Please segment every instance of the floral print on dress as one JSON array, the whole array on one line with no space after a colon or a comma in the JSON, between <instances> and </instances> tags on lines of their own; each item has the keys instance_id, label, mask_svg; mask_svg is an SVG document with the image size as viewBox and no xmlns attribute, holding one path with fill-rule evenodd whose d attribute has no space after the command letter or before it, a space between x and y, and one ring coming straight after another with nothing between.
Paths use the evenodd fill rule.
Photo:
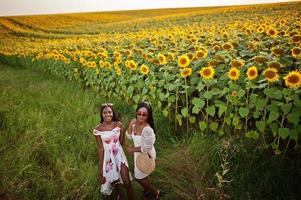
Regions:
<instances>
[{"instance_id":1,"label":"floral print on dress","mask_svg":"<svg viewBox=\"0 0 301 200\"><path fill-rule=\"evenodd\" d=\"M111 160L107 161L106 160L105 169L106 174L107 173L111 170L113 169L113 164Z\"/></svg>"},{"instance_id":2,"label":"floral print on dress","mask_svg":"<svg viewBox=\"0 0 301 200\"><path fill-rule=\"evenodd\" d=\"M120 132L121 131L119 127L117 127L110 131L99 131L95 129L94 128L93 134L101 137L102 142L104 150L103 169L103 175L106 179L105 183L101 185L101 192L104 194L110 195L112 191L113 186L112 185L113 182L120 181L122 182L120 175L121 164L124 163L128 168L128 163L126 158L122 147L119 140Z\"/></svg>"}]
</instances>

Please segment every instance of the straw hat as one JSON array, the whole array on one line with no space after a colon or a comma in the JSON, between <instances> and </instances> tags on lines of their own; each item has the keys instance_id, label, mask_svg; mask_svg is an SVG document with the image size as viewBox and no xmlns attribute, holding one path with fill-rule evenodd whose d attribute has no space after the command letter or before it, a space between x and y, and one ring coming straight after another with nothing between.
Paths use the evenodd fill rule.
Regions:
<instances>
[{"instance_id":1,"label":"straw hat","mask_svg":"<svg viewBox=\"0 0 301 200\"><path fill-rule=\"evenodd\" d=\"M153 159L146 153L140 153L137 157L136 162L137 168L142 172L146 174L150 174L153 170L154 172L155 166L155 159Z\"/></svg>"}]
</instances>

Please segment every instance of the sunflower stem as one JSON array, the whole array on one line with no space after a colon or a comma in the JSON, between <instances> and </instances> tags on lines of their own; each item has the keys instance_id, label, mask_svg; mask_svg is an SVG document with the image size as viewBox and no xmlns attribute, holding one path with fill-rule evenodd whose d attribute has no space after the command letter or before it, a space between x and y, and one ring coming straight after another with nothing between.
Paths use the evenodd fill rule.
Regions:
<instances>
[{"instance_id":1,"label":"sunflower stem","mask_svg":"<svg viewBox=\"0 0 301 200\"><path fill-rule=\"evenodd\" d=\"M186 97L185 95L186 99L186 107L188 113L188 97L187 84L186 77L185 80L185 93ZM188 136L189 123L188 120L188 116L187 114L186 121L186 135Z\"/></svg>"}]
</instances>

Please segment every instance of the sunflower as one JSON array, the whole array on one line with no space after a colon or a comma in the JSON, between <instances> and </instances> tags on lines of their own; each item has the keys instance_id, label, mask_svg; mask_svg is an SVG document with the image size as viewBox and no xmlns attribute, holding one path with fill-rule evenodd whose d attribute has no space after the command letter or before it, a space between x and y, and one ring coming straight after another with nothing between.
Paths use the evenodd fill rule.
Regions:
<instances>
[{"instance_id":1,"label":"sunflower","mask_svg":"<svg viewBox=\"0 0 301 200\"><path fill-rule=\"evenodd\" d=\"M213 48L215 51L218 51L222 48L218 45L214 45Z\"/></svg>"},{"instance_id":2,"label":"sunflower","mask_svg":"<svg viewBox=\"0 0 301 200\"><path fill-rule=\"evenodd\" d=\"M129 57L133 55L131 54L133 54L131 50L127 49L124 51L124 54L128 56Z\"/></svg>"},{"instance_id":3,"label":"sunflower","mask_svg":"<svg viewBox=\"0 0 301 200\"><path fill-rule=\"evenodd\" d=\"M258 32L256 33L262 33L266 30L265 29L263 26L259 26L256 31Z\"/></svg>"},{"instance_id":4,"label":"sunflower","mask_svg":"<svg viewBox=\"0 0 301 200\"><path fill-rule=\"evenodd\" d=\"M122 57L120 52L116 51L114 51L113 54L116 59L121 58Z\"/></svg>"},{"instance_id":5,"label":"sunflower","mask_svg":"<svg viewBox=\"0 0 301 200\"><path fill-rule=\"evenodd\" d=\"M149 67L144 64L142 64L140 68L140 70L141 74L146 75L149 73Z\"/></svg>"},{"instance_id":6,"label":"sunflower","mask_svg":"<svg viewBox=\"0 0 301 200\"><path fill-rule=\"evenodd\" d=\"M272 37L276 37L278 33L277 30L273 29L274 28L269 28L266 33L268 35Z\"/></svg>"},{"instance_id":7,"label":"sunflower","mask_svg":"<svg viewBox=\"0 0 301 200\"><path fill-rule=\"evenodd\" d=\"M296 70L294 71L292 71L287 74L283 79L285 80L285 85L290 88L297 88L301 87L301 75L300 71Z\"/></svg>"},{"instance_id":8,"label":"sunflower","mask_svg":"<svg viewBox=\"0 0 301 200\"><path fill-rule=\"evenodd\" d=\"M109 69L113 68L112 67L111 63L110 63L106 61L105 62L105 67Z\"/></svg>"},{"instance_id":9,"label":"sunflower","mask_svg":"<svg viewBox=\"0 0 301 200\"><path fill-rule=\"evenodd\" d=\"M263 73L265 77L266 80L270 83L272 83L278 80L279 80L278 70L274 68L270 68L270 67L266 69Z\"/></svg>"},{"instance_id":10,"label":"sunflower","mask_svg":"<svg viewBox=\"0 0 301 200\"><path fill-rule=\"evenodd\" d=\"M249 67L246 73L247 76L249 80L253 80L257 78L258 74L258 71L256 66L251 66L253 67Z\"/></svg>"},{"instance_id":11,"label":"sunflower","mask_svg":"<svg viewBox=\"0 0 301 200\"><path fill-rule=\"evenodd\" d=\"M230 80L238 80L238 79L240 75L240 71L235 67L231 67L228 73L228 76Z\"/></svg>"},{"instance_id":12,"label":"sunflower","mask_svg":"<svg viewBox=\"0 0 301 200\"><path fill-rule=\"evenodd\" d=\"M191 62L188 56L187 55L183 55L179 57L178 60L178 64L179 66L184 68L187 67L190 63Z\"/></svg>"},{"instance_id":13,"label":"sunflower","mask_svg":"<svg viewBox=\"0 0 301 200\"><path fill-rule=\"evenodd\" d=\"M90 64L91 69L92 68L96 68L96 62L95 61L91 61Z\"/></svg>"},{"instance_id":14,"label":"sunflower","mask_svg":"<svg viewBox=\"0 0 301 200\"><path fill-rule=\"evenodd\" d=\"M175 57L174 53L170 52L168 52L167 56L168 60L172 60L171 61L175 59Z\"/></svg>"},{"instance_id":15,"label":"sunflower","mask_svg":"<svg viewBox=\"0 0 301 200\"><path fill-rule=\"evenodd\" d=\"M98 61L100 62L98 63L101 68L104 68L105 66L105 65L104 61L100 60L102 61Z\"/></svg>"},{"instance_id":16,"label":"sunflower","mask_svg":"<svg viewBox=\"0 0 301 200\"><path fill-rule=\"evenodd\" d=\"M153 57L151 53L145 53L144 56L144 58L148 60L149 61L151 61Z\"/></svg>"},{"instance_id":17,"label":"sunflower","mask_svg":"<svg viewBox=\"0 0 301 200\"><path fill-rule=\"evenodd\" d=\"M261 64L262 64L268 61L268 59L264 56L255 56L251 59L254 60L256 63Z\"/></svg>"},{"instance_id":18,"label":"sunflower","mask_svg":"<svg viewBox=\"0 0 301 200\"><path fill-rule=\"evenodd\" d=\"M187 67L183 69L182 69L180 74L182 78L185 78L191 75L192 71L192 69L188 67Z\"/></svg>"},{"instance_id":19,"label":"sunflower","mask_svg":"<svg viewBox=\"0 0 301 200\"><path fill-rule=\"evenodd\" d=\"M240 68L244 66L245 64L243 60L232 60L231 63L232 68L233 67Z\"/></svg>"},{"instance_id":20,"label":"sunflower","mask_svg":"<svg viewBox=\"0 0 301 200\"><path fill-rule=\"evenodd\" d=\"M132 70L136 70L137 66L137 65L134 60L130 60L128 63L128 67Z\"/></svg>"},{"instance_id":21,"label":"sunflower","mask_svg":"<svg viewBox=\"0 0 301 200\"><path fill-rule=\"evenodd\" d=\"M273 62L269 62L267 66L271 68L275 68L275 69L279 70L282 66L279 62L275 61L271 61Z\"/></svg>"},{"instance_id":22,"label":"sunflower","mask_svg":"<svg viewBox=\"0 0 301 200\"><path fill-rule=\"evenodd\" d=\"M294 47L293 49L292 47L291 53L292 51L292 56L295 58L301 58L301 48L299 47Z\"/></svg>"},{"instance_id":23,"label":"sunflower","mask_svg":"<svg viewBox=\"0 0 301 200\"><path fill-rule=\"evenodd\" d=\"M278 47L273 47L271 50L273 55L278 56L280 56L284 54L285 52L282 48Z\"/></svg>"},{"instance_id":24,"label":"sunflower","mask_svg":"<svg viewBox=\"0 0 301 200\"><path fill-rule=\"evenodd\" d=\"M208 51L204 49L200 49L196 51L195 55L196 59L206 58L208 54Z\"/></svg>"},{"instance_id":25,"label":"sunflower","mask_svg":"<svg viewBox=\"0 0 301 200\"><path fill-rule=\"evenodd\" d=\"M237 91L233 90L235 91L232 91L231 96L236 97L238 95Z\"/></svg>"},{"instance_id":26,"label":"sunflower","mask_svg":"<svg viewBox=\"0 0 301 200\"><path fill-rule=\"evenodd\" d=\"M187 54L187 55L190 61L190 62L194 60L195 56L194 54L190 53Z\"/></svg>"},{"instance_id":27,"label":"sunflower","mask_svg":"<svg viewBox=\"0 0 301 200\"><path fill-rule=\"evenodd\" d=\"M159 53L161 54L158 54L158 58L160 66L161 65L163 65L167 63L166 58L163 54Z\"/></svg>"},{"instance_id":28,"label":"sunflower","mask_svg":"<svg viewBox=\"0 0 301 200\"><path fill-rule=\"evenodd\" d=\"M225 50L233 49L235 47L230 43L226 43L222 45L222 48Z\"/></svg>"},{"instance_id":29,"label":"sunflower","mask_svg":"<svg viewBox=\"0 0 301 200\"><path fill-rule=\"evenodd\" d=\"M301 41L301 35L294 35L291 39L293 43L297 43Z\"/></svg>"},{"instance_id":30,"label":"sunflower","mask_svg":"<svg viewBox=\"0 0 301 200\"><path fill-rule=\"evenodd\" d=\"M122 73L121 68L116 68L115 71L118 76L120 76Z\"/></svg>"},{"instance_id":31,"label":"sunflower","mask_svg":"<svg viewBox=\"0 0 301 200\"><path fill-rule=\"evenodd\" d=\"M201 77L205 79L212 79L215 73L215 71L213 67L211 66L207 66L209 67L203 67L199 72Z\"/></svg>"}]
</instances>

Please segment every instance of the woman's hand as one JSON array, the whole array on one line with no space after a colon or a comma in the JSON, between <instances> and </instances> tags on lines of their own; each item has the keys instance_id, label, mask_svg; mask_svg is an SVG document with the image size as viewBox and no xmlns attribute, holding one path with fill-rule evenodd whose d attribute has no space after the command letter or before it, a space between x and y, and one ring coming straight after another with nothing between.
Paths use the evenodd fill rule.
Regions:
<instances>
[{"instance_id":1,"label":"woman's hand","mask_svg":"<svg viewBox=\"0 0 301 200\"><path fill-rule=\"evenodd\" d=\"M106 178L101 174L99 176L99 180L101 184L104 184L106 182Z\"/></svg>"},{"instance_id":2,"label":"woman's hand","mask_svg":"<svg viewBox=\"0 0 301 200\"><path fill-rule=\"evenodd\" d=\"M127 147L127 152L130 153L134 153L135 152L135 148L131 147Z\"/></svg>"}]
</instances>

